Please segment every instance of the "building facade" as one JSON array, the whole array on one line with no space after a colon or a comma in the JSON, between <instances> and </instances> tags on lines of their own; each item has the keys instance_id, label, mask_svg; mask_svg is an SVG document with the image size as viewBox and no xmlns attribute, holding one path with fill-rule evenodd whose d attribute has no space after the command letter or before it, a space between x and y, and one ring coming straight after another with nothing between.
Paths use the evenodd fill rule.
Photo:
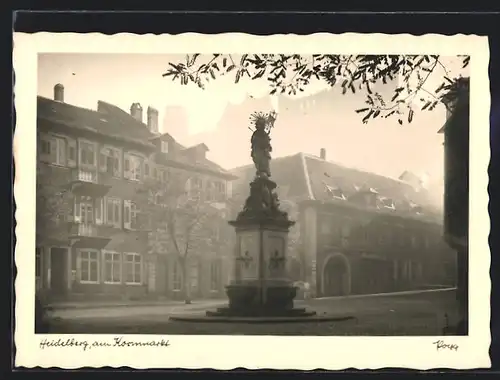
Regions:
<instances>
[{"instance_id":1,"label":"building facade","mask_svg":"<svg viewBox=\"0 0 500 380\"><path fill-rule=\"evenodd\" d=\"M158 112L150 106L146 112L146 122L143 122L143 110L139 103L132 104L130 114L113 105L100 101L96 110L85 109L65 103L63 85L55 85L53 99L37 97L37 200L36 281L37 291L53 299L114 298L175 297L184 291L186 270L179 273L179 252L171 249L168 243L173 235L161 232L161 227L151 222L150 208L140 202L137 195L151 183L167 188L171 173L181 173L185 181L186 192L201 194L200 202L208 204L211 210L210 218L204 218L190 240L197 242L208 225L214 231L211 221L216 220L223 230L225 200L230 196L232 175L206 158L207 146L185 147L177 143L171 135L158 133ZM210 238L202 251L194 249L189 250L190 283L196 288L193 297L217 296L222 291L228 276L222 263L230 249L225 242L226 234L217 232L217 239Z\"/></svg>"},{"instance_id":2,"label":"building facade","mask_svg":"<svg viewBox=\"0 0 500 380\"><path fill-rule=\"evenodd\" d=\"M283 207L297 222L290 232L293 237L288 268L290 279L309 282L314 296L331 296L399 291L455 286L456 264L455 257L443 239L442 218L438 210L433 209L424 190L415 188L405 182L358 170L344 167L326 160L326 152L323 148L318 157L301 153L276 159L271 162L272 179L278 184ZM232 170L240 178L233 183L235 198L244 199L249 191L245 185L254 173L253 168L249 166Z\"/></svg>"}]
</instances>

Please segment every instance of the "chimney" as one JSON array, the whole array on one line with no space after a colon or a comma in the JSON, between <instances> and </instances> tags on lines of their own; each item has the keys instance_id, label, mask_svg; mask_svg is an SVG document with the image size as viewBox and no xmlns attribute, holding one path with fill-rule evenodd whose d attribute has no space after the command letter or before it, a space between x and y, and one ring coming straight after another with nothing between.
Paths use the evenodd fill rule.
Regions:
<instances>
[{"instance_id":1,"label":"chimney","mask_svg":"<svg viewBox=\"0 0 500 380\"><path fill-rule=\"evenodd\" d=\"M64 87L63 85L59 83L54 86L54 100L60 102L64 102Z\"/></svg>"},{"instance_id":2,"label":"chimney","mask_svg":"<svg viewBox=\"0 0 500 380\"><path fill-rule=\"evenodd\" d=\"M326 150L325 148L321 148L320 151L320 157L322 160L326 160Z\"/></svg>"},{"instance_id":3,"label":"chimney","mask_svg":"<svg viewBox=\"0 0 500 380\"><path fill-rule=\"evenodd\" d=\"M158 120L158 110L155 109L149 106L148 105L147 112L147 126L151 133L155 134L159 133Z\"/></svg>"},{"instance_id":4,"label":"chimney","mask_svg":"<svg viewBox=\"0 0 500 380\"><path fill-rule=\"evenodd\" d=\"M143 120L143 110L141 105L139 104L141 103L134 103L131 105L130 112L131 116L133 117L140 122L144 121Z\"/></svg>"}]
</instances>

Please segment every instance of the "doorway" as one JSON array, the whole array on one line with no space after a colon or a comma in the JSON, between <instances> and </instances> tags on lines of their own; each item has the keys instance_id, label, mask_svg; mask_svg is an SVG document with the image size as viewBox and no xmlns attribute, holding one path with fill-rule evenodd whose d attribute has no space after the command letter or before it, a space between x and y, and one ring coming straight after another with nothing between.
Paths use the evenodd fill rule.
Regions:
<instances>
[{"instance_id":1,"label":"doorway","mask_svg":"<svg viewBox=\"0 0 500 380\"><path fill-rule=\"evenodd\" d=\"M325 264L323 272L323 296L342 296L350 294L350 271L348 266L349 264L347 260L343 255L338 254L329 257Z\"/></svg>"},{"instance_id":2,"label":"doorway","mask_svg":"<svg viewBox=\"0 0 500 380\"><path fill-rule=\"evenodd\" d=\"M51 275L50 280L50 284L51 292L55 295L62 295L66 293L67 289L67 270L68 250L65 248L59 248L55 247L51 248L50 261Z\"/></svg>"}]
</instances>

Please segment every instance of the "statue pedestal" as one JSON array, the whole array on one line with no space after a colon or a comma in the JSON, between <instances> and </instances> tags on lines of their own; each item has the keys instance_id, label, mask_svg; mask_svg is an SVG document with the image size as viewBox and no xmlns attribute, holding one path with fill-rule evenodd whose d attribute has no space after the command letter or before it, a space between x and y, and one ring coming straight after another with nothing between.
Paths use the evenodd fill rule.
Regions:
<instances>
[{"instance_id":1,"label":"statue pedestal","mask_svg":"<svg viewBox=\"0 0 500 380\"><path fill-rule=\"evenodd\" d=\"M229 303L228 307L220 308L213 312L207 312L208 316L297 316L308 316L316 314L303 309L295 309L293 303L297 290L288 278L286 270L287 248L287 240L289 229L294 223L288 219L287 213L280 212L277 203L265 203L269 199L275 199L271 191L277 186L267 178L257 178L251 185L251 194L244 209L238 216L237 220L229 222L236 230L236 243L234 255L234 279L226 288Z\"/></svg>"}]
</instances>

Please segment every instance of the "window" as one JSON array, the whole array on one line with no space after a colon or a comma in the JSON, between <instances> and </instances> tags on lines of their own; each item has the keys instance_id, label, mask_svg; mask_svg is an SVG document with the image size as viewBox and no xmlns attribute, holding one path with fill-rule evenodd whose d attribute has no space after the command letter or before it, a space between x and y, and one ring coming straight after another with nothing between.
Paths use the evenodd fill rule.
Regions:
<instances>
[{"instance_id":1,"label":"window","mask_svg":"<svg viewBox=\"0 0 500 380\"><path fill-rule=\"evenodd\" d=\"M324 221L321 225L321 233L326 235L331 233L331 225L326 221Z\"/></svg>"},{"instance_id":2,"label":"window","mask_svg":"<svg viewBox=\"0 0 500 380\"><path fill-rule=\"evenodd\" d=\"M212 261L210 265L210 290L213 291L217 291L220 289L221 277L221 262L219 261Z\"/></svg>"},{"instance_id":3,"label":"window","mask_svg":"<svg viewBox=\"0 0 500 380\"><path fill-rule=\"evenodd\" d=\"M40 144L40 158L45 161L49 162L49 163L62 166L66 165L66 143L65 139L59 137L51 136L42 136Z\"/></svg>"},{"instance_id":4,"label":"window","mask_svg":"<svg viewBox=\"0 0 500 380\"><path fill-rule=\"evenodd\" d=\"M105 147L101 149L100 158L100 168L101 172L104 172L115 177L121 177L121 151L118 149L110 147Z\"/></svg>"},{"instance_id":5,"label":"window","mask_svg":"<svg viewBox=\"0 0 500 380\"><path fill-rule=\"evenodd\" d=\"M190 286L194 293L198 290L199 268L198 263L199 262L195 261L191 263L190 267L190 271L189 275L190 279Z\"/></svg>"},{"instance_id":6,"label":"window","mask_svg":"<svg viewBox=\"0 0 500 380\"><path fill-rule=\"evenodd\" d=\"M95 220L96 224L102 224L104 219L103 218L103 198L99 198L95 199Z\"/></svg>"},{"instance_id":7,"label":"window","mask_svg":"<svg viewBox=\"0 0 500 380\"><path fill-rule=\"evenodd\" d=\"M98 283L99 279L99 270L98 251L82 250L80 252L80 281L83 283Z\"/></svg>"},{"instance_id":8,"label":"window","mask_svg":"<svg viewBox=\"0 0 500 380\"><path fill-rule=\"evenodd\" d=\"M192 187L195 189L202 189L203 183L201 178L195 177L193 178L192 179Z\"/></svg>"},{"instance_id":9,"label":"window","mask_svg":"<svg viewBox=\"0 0 500 380\"><path fill-rule=\"evenodd\" d=\"M137 216L138 212L138 209L135 203L129 200L125 200L124 203L124 228L131 229L136 229L139 227L138 224L138 220Z\"/></svg>"},{"instance_id":10,"label":"window","mask_svg":"<svg viewBox=\"0 0 500 380\"><path fill-rule=\"evenodd\" d=\"M167 141L161 141L161 152L167 154L169 151L169 145Z\"/></svg>"},{"instance_id":11,"label":"window","mask_svg":"<svg viewBox=\"0 0 500 380\"><path fill-rule=\"evenodd\" d=\"M121 254L114 252L104 252L104 263L105 267L104 278L104 282L110 284L116 284L121 283Z\"/></svg>"},{"instance_id":12,"label":"window","mask_svg":"<svg viewBox=\"0 0 500 380\"><path fill-rule=\"evenodd\" d=\"M216 199L216 195L215 184L213 181L209 180L207 180L206 183L206 199L209 201L215 201Z\"/></svg>"},{"instance_id":13,"label":"window","mask_svg":"<svg viewBox=\"0 0 500 380\"><path fill-rule=\"evenodd\" d=\"M413 235L411 237L411 247L414 249L418 248L417 247L417 237Z\"/></svg>"},{"instance_id":14,"label":"window","mask_svg":"<svg viewBox=\"0 0 500 380\"><path fill-rule=\"evenodd\" d=\"M78 223L83 223L87 224L90 223L94 223L94 211L93 202L86 198L82 197L75 199L75 214L74 221Z\"/></svg>"},{"instance_id":15,"label":"window","mask_svg":"<svg viewBox=\"0 0 500 380\"><path fill-rule=\"evenodd\" d=\"M217 199L222 199L225 197L226 191L226 187L224 182L215 182L216 195Z\"/></svg>"},{"instance_id":16,"label":"window","mask_svg":"<svg viewBox=\"0 0 500 380\"><path fill-rule=\"evenodd\" d=\"M132 180L138 181L141 180L141 174L142 160L140 157L128 154L126 154L125 157L125 161L124 174L125 178Z\"/></svg>"},{"instance_id":17,"label":"window","mask_svg":"<svg viewBox=\"0 0 500 380\"><path fill-rule=\"evenodd\" d=\"M41 276L42 270L42 257L41 253L42 249L40 247L36 247L36 258L35 267L36 277L38 280Z\"/></svg>"},{"instance_id":18,"label":"window","mask_svg":"<svg viewBox=\"0 0 500 380\"><path fill-rule=\"evenodd\" d=\"M142 258L140 254L136 253L125 253L125 262L126 284L142 284Z\"/></svg>"},{"instance_id":19,"label":"window","mask_svg":"<svg viewBox=\"0 0 500 380\"><path fill-rule=\"evenodd\" d=\"M179 262L175 262L175 264L173 267L173 290L176 291L180 291L182 288L182 268Z\"/></svg>"},{"instance_id":20,"label":"window","mask_svg":"<svg viewBox=\"0 0 500 380\"><path fill-rule=\"evenodd\" d=\"M150 168L148 163L145 163L144 166L144 174L145 176L149 176L150 174Z\"/></svg>"},{"instance_id":21,"label":"window","mask_svg":"<svg viewBox=\"0 0 500 380\"><path fill-rule=\"evenodd\" d=\"M74 161L76 161L76 147L72 146L70 146L69 149L69 160Z\"/></svg>"},{"instance_id":22,"label":"window","mask_svg":"<svg viewBox=\"0 0 500 380\"><path fill-rule=\"evenodd\" d=\"M107 197L106 200L106 223L113 226L117 228L121 228L121 200L117 198L111 198Z\"/></svg>"},{"instance_id":23,"label":"window","mask_svg":"<svg viewBox=\"0 0 500 380\"><path fill-rule=\"evenodd\" d=\"M97 152L95 144L93 143L80 140L79 142L80 158L80 165L87 166L92 166L92 167L96 166L96 156Z\"/></svg>"},{"instance_id":24,"label":"window","mask_svg":"<svg viewBox=\"0 0 500 380\"><path fill-rule=\"evenodd\" d=\"M168 179L168 174L166 170L162 169L158 169L157 176L158 174L158 179L159 179L161 183L166 183Z\"/></svg>"}]
</instances>

